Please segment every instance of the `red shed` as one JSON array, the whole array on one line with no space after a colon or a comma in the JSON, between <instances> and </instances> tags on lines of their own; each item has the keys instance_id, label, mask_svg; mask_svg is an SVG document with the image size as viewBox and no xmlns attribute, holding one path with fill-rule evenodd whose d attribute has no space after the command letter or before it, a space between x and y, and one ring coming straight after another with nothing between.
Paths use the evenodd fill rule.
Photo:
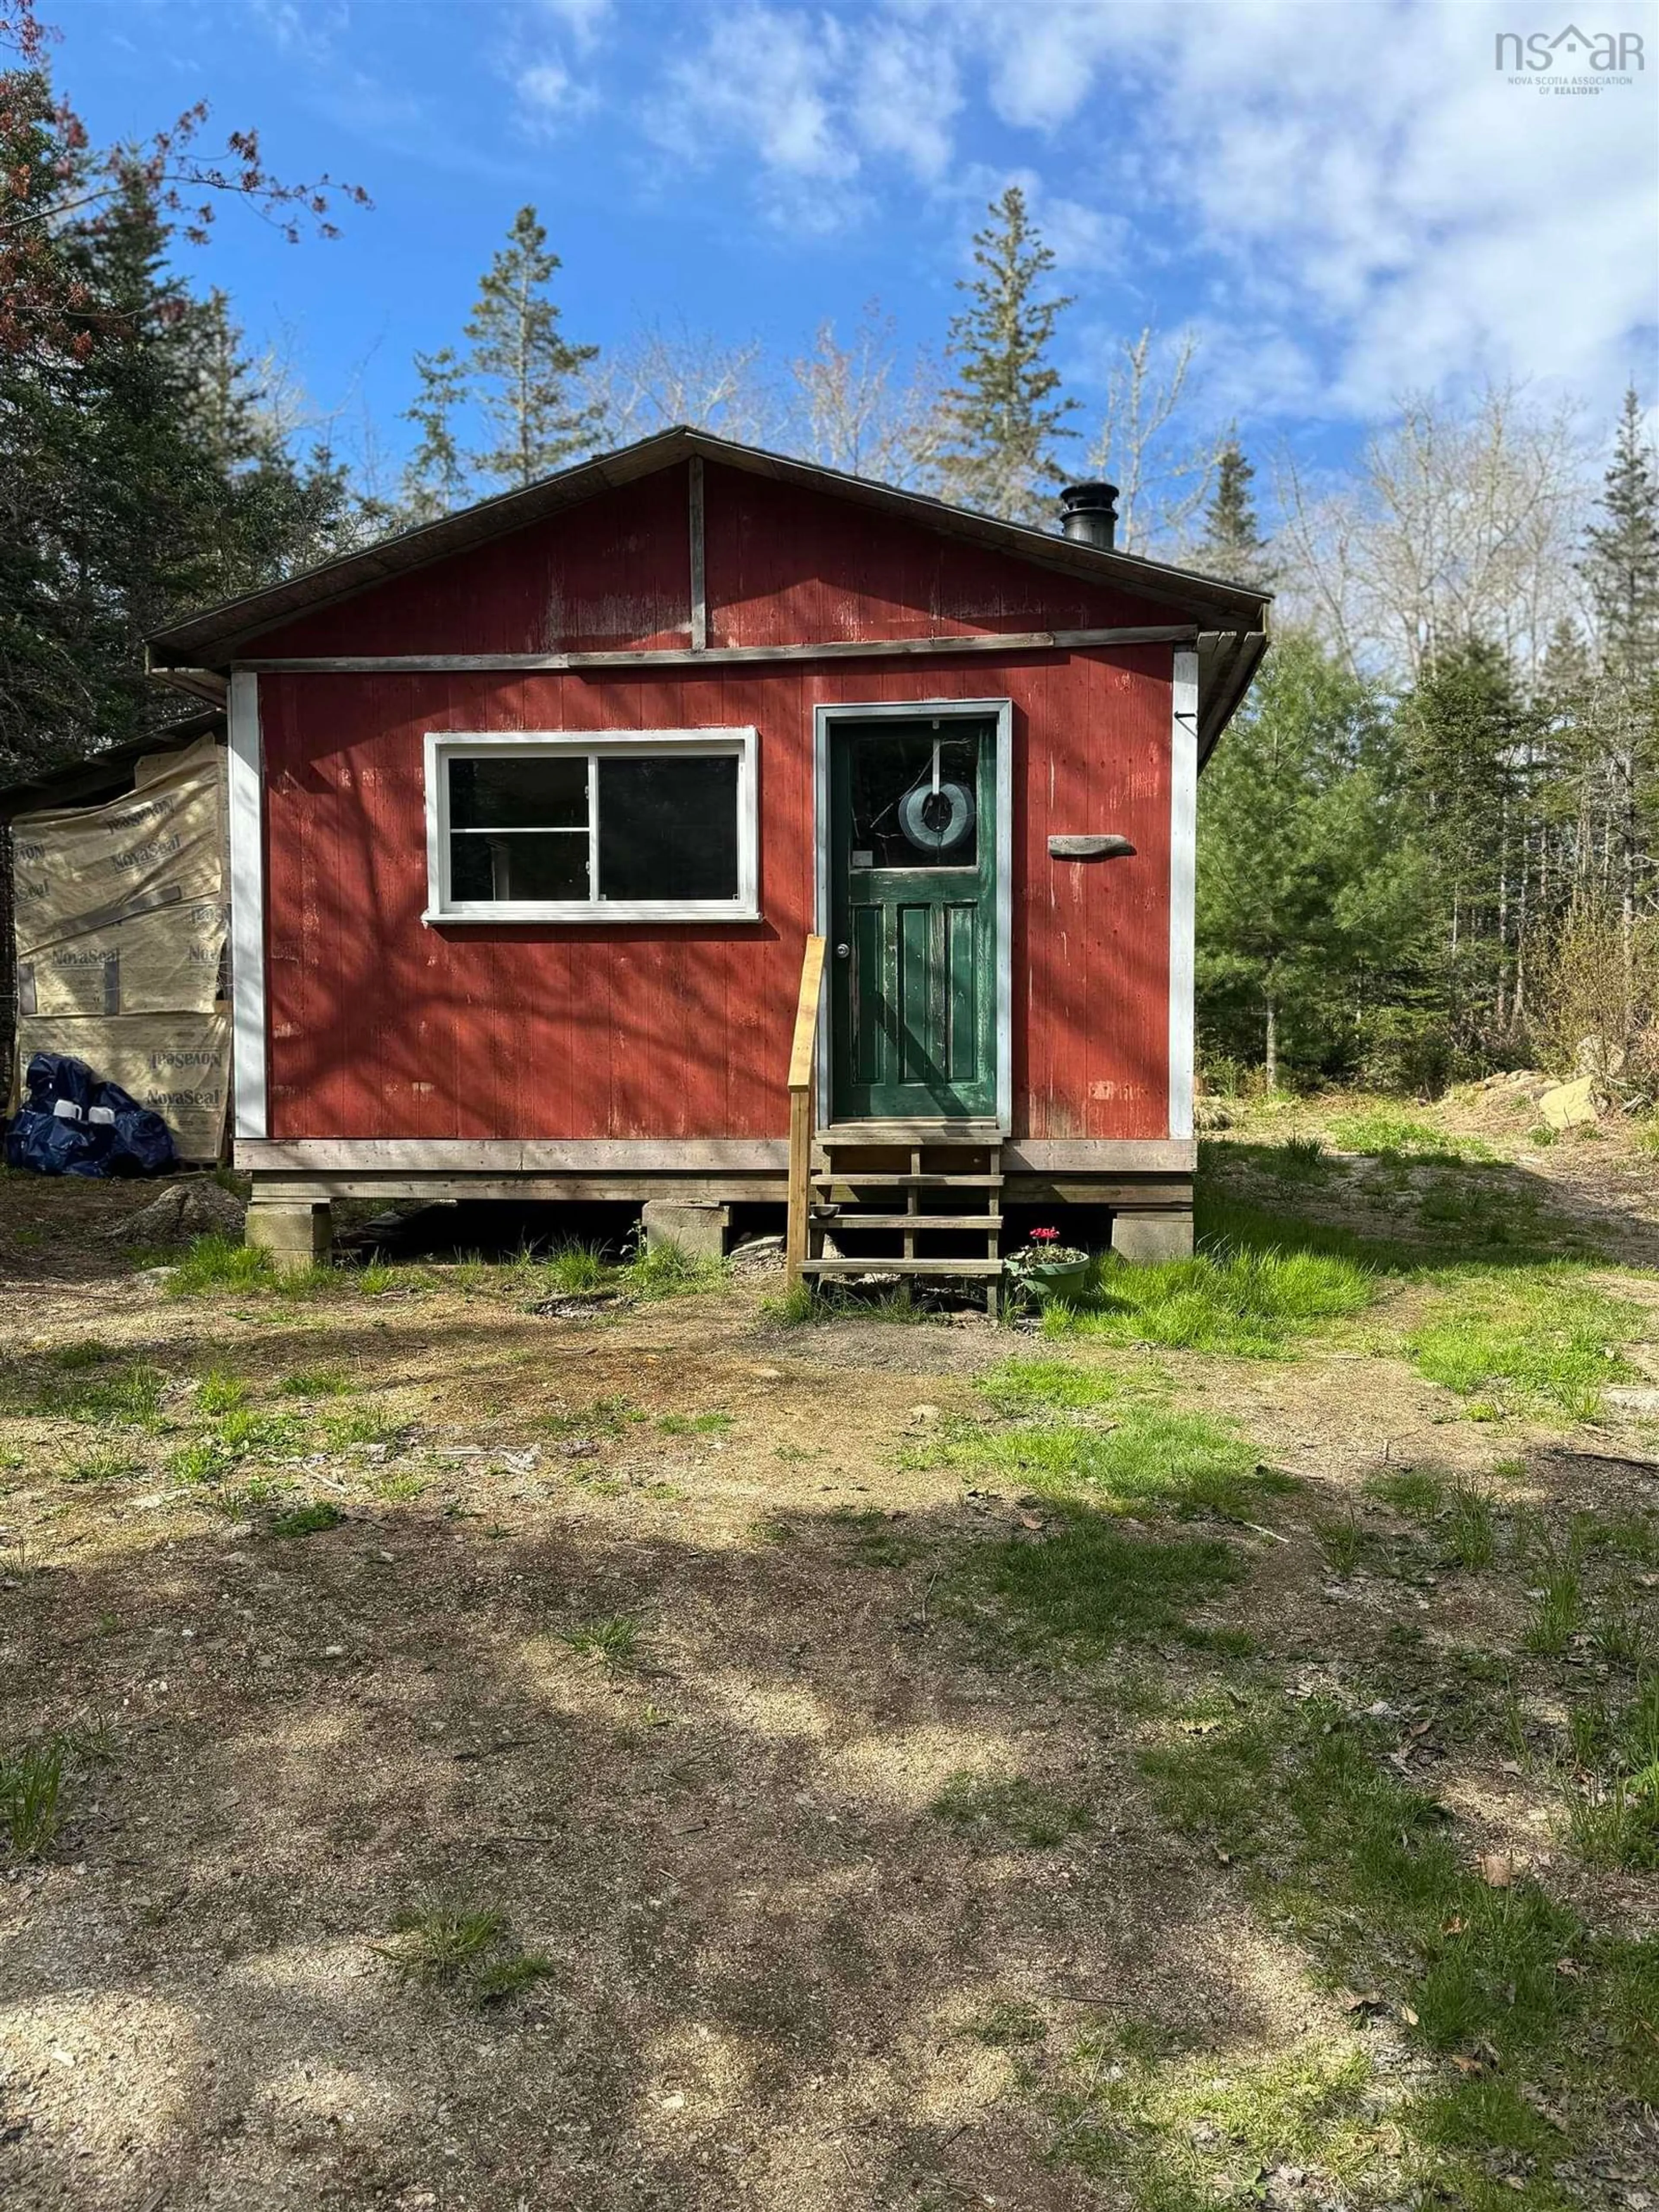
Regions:
<instances>
[{"instance_id":1,"label":"red shed","mask_svg":"<svg viewBox=\"0 0 1659 2212\"><path fill-rule=\"evenodd\" d=\"M1003 1200L1109 1205L1115 1245L1134 1257L1191 1247L1194 837L1197 775L1265 649L1265 595L1115 550L1108 488L1078 487L1053 535L680 428L173 625L151 641L155 665L198 690L229 679L236 1164L254 1178L249 1234L284 1250L323 1249L334 1196L454 1194L641 1201L647 1231L712 1244L737 1203L787 1194L798 1006L811 939L827 939L826 988L810 991L795 1065L797 1147L811 1109L814 1267L902 1265L992 1273Z\"/></svg>"}]
</instances>

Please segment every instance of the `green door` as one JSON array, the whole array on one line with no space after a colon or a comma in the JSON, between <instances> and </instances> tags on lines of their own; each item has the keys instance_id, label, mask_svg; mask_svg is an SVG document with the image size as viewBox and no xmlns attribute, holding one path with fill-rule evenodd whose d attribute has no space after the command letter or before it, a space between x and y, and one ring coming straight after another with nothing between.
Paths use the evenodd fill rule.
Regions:
<instances>
[{"instance_id":1,"label":"green door","mask_svg":"<svg viewBox=\"0 0 1659 2212\"><path fill-rule=\"evenodd\" d=\"M831 1103L835 1121L995 1118L995 723L921 717L832 725L830 834Z\"/></svg>"}]
</instances>

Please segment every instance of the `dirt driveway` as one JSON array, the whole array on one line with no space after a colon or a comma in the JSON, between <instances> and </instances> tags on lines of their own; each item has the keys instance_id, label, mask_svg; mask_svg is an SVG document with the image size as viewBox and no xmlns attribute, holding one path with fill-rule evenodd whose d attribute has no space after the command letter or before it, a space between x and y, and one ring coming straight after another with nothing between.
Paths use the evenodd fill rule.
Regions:
<instances>
[{"instance_id":1,"label":"dirt driveway","mask_svg":"<svg viewBox=\"0 0 1659 2212\"><path fill-rule=\"evenodd\" d=\"M1364 2057L1371 2154L1403 2189L1386 2109L1423 2063L1386 2006L1367 2007L1250 1888L1240 1855L1170 1812L1146 1777L1147 1733L1222 1685L1230 1652L1298 1695L1360 1674L1391 1621L1452 1650L1514 1635L1520 1593L1444 1573L1350 1578L1337 1595L1320 1530L1407 1436L1431 1435L1442 1468L1485 1469L1499 1448L1527 1459L1526 1497L1573 1506L1585 1462L1542 1475L1564 1425L1521 1415L1481 1428L1388 1344L1318 1340L1285 1362L1039 1341L976 1320L780 1325L767 1273L587 1321L533 1313L507 1273L438 1268L305 1302L252 1289L185 1298L125 1262L101 1236L127 1194L0 1181L5 1402L0 1415L0 1746L58 1745L59 1824L0 1880L0 2201L16 2212L239 2212L331 2205L486 2212L1151 2203L1154 2169L1078 2086L1106 2049L1201 2054L1212 2075ZM1187 1595L1106 1637L1009 1632L1009 1591L1072 1522L1050 1484L975 1455L975 1433L1007 1428L997 1378L1060 1362L1110 1391L1236 1427L1283 1478L1227 1511L1153 1496L1114 1521L1110 1540L1194 1565ZM1452 1730L1423 1746L1468 1845L1550 1851L1540 1789ZM1248 2127L1216 2157L1267 2200L1309 2206L1387 2201L1325 2150L1259 2150ZM1640 1511L1646 1449L1632 1429L1601 1443ZM1602 1911L1634 1912L1638 1884L1573 1872ZM1601 2178L1582 2202L1638 2203Z\"/></svg>"}]
</instances>

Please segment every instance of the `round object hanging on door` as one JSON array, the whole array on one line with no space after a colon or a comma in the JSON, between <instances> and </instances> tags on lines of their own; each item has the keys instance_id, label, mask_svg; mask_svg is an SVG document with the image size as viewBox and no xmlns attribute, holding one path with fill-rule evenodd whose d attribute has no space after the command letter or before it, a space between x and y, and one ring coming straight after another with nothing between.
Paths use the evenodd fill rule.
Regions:
<instances>
[{"instance_id":1,"label":"round object hanging on door","mask_svg":"<svg viewBox=\"0 0 1659 2212\"><path fill-rule=\"evenodd\" d=\"M897 806L898 820L906 840L919 851L929 854L950 852L961 844L971 830L975 817L974 797L960 781L943 781L937 790L924 783L907 792Z\"/></svg>"}]
</instances>

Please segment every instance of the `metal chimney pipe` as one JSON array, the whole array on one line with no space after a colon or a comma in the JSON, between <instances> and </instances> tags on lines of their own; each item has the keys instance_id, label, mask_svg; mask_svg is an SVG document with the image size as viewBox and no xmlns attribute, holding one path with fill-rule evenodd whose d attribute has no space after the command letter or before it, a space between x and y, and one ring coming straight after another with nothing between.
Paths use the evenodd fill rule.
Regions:
<instances>
[{"instance_id":1,"label":"metal chimney pipe","mask_svg":"<svg viewBox=\"0 0 1659 2212\"><path fill-rule=\"evenodd\" d=\"M1118 487L1105 482L1088 482L1066 487L1059 495L1062 533L1068 540L1091 544L1105 550L1115 547Z\"/></svg>"}]
</instances>

